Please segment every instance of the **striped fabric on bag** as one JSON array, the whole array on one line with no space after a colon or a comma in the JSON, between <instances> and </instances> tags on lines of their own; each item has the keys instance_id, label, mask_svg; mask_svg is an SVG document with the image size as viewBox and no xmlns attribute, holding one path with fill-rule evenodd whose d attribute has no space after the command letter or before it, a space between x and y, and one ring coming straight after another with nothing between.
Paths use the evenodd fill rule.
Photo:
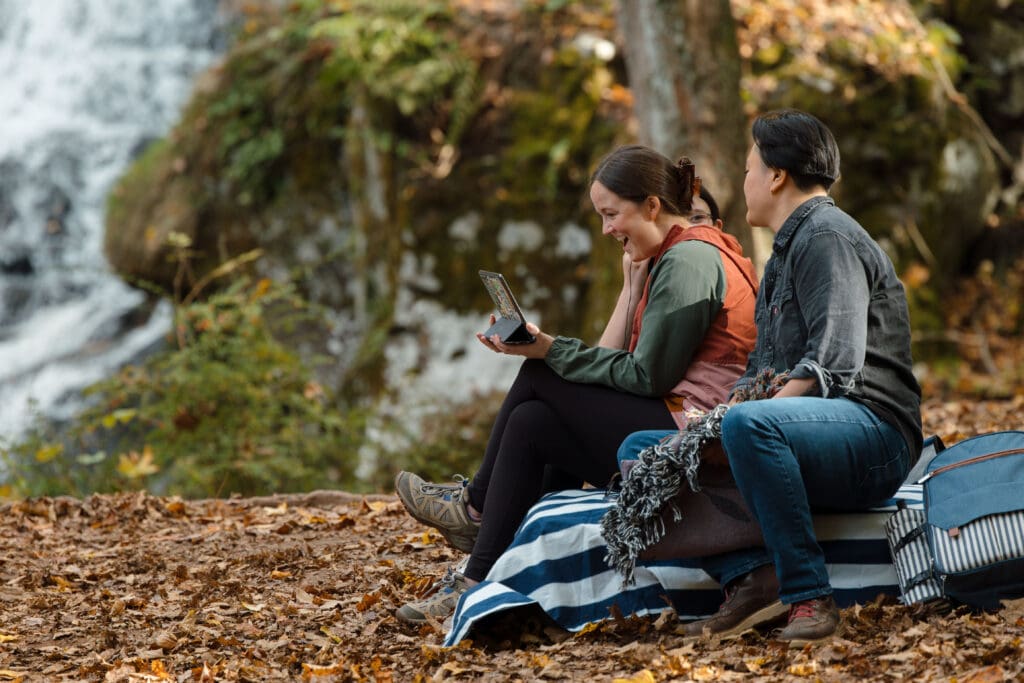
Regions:
<instances>
[{"instance_id":1,"label":"striped fabric on bag","mask_svg":"<svg viewBox=\"0 0 1024 683\"><path fill-rule=\"evenodd\" d=\"M895 511L885 523L886 532L900 589L900 600L905 604L925 602L943 597L941 584L934 572L934 565L926 534L925 513L923 509L904 508Z\"/></svg>"},{"instance_id":2,"label":"striped fabric on bag","mask_svg":"<svg viewBox=\"0 0 1024 683\"><path fill-rule=\"evenodd\" d=\"M1007 560L1024 556L1024 510L1009 513L986 516L956 529L955 534L929 524L928 531L935 556L935 567L941 574L952 574L969 571Z\"/></svg>"}]
</instances>

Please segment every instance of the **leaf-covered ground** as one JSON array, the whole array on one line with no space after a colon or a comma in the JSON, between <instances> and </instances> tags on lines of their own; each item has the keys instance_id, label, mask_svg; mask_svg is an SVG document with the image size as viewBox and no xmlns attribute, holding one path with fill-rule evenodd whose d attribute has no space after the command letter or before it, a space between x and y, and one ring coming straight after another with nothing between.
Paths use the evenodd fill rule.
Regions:
<instances>
[{"instance_id":1,"label":"leaf-covered ground","mask_svg":"<svg viewBox=\"0 0 1024 683\"><path fill-rule=\"evenodd\" d=\"M990 615L907 608L884 601L844 610L845 633L825 644L793 651L753 633L736 642L683 644L670 619L613 618L597 629L575 636L559 632L537 618L511 620L486 639L443 650L439 624L414 629L396 622L392 610L423 589L460 555L408 517L394 497L323 493L256 499L189 501L136 494L17 501L0 506L0 680L194 681L357 680L635 680L949 680L982 682L1024 679L1024 599ZM975 433L1024 425L1024 398L999 402L932 402L925 407L926 433L938 433L949 444Z\"/></svg>"}]
</instances>

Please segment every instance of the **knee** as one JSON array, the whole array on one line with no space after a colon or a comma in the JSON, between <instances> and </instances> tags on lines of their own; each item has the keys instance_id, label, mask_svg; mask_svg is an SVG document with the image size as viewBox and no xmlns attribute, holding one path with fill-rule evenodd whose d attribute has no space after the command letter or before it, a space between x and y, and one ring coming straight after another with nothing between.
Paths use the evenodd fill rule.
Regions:
<instances>
[{"instance_id":1,"label":"knee","mask_svg":"<svg viewBox=\"0 0 1024 683\"><path fill-rule=\"evenodd\" d=\"M722 438L722 444L731 463L754 451L749 446L752 441L763 438L767 422L765 418L768 401L750 401L733 405L726 413L721 424Z\"/></svg>"},{"instance_id":2,"label":"knee","mask_svg":"<svg viewBox=\"0 0 1024 683\"><path fill-rule=\"evenodd\" d=\"M648 445L643 432L634 432L626 437L620 445L617 452L617 462L621 465L623 461L636 460L640 451Z\"/></svg>"},{"instance_id":3,"label":"knee","mask_svg":"<svg viewBox=\"0 0 1024 683\"><path fill-rule=\"evenodd\" d=\"M516 405L509 415L508 421L505 428L505 433L520 436L537 434L539 430L547 429L551 414L551 409L540 400L529 400Z\"/></svg>"},{"instance_id":4,"label":"knee","mask_svg":"<svg viewBox=\"0 0 1024 683\"><path fill-rule=\"evenodd\" d=\"M721 426L723 435L727 432L730 433L747 428L753 418L753 406L755 402L743 402L730 407L723 417Z\"/></svg>"},{"instance_id":5,"label":"knee","mask_svg":"<svg viewBox=\"0 0 1024 683\"><path fill-rule=\"evenodd\" d=\"M665 437L674 433L672 430L645 430L632 433L626 437L620 445L617 454L617 459L620 464L624 461L637 459L640 452L646 448L657 444Z\"/></svg>"}]
</instances>

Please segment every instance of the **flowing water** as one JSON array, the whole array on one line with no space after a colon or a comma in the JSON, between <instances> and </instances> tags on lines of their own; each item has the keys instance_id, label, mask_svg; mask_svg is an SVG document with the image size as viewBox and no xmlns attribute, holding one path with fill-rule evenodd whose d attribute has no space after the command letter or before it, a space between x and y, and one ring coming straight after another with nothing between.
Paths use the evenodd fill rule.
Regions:
<instances>
[{"instance_id":1,"label":"flowing water","mask_svg":"<svg viewBox=\"0 0 1024 683\"><path fill-rule=\"evenodd\" d=\"M217 0L0 0L0 441L23 434L36 410L48 418L65 419L81 404L80 390L162 341L170 323L168 307L146 308L143 295L112 275L102 253L105 199L115 181L150 141L165 134L175 122L197 76L223 49L224 20Z\"/></svg>"}]
</instances>

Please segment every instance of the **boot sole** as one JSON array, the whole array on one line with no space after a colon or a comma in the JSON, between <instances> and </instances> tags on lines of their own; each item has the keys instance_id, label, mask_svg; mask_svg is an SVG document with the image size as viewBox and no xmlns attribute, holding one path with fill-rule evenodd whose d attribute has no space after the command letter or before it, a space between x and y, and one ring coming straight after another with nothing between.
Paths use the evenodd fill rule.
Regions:
<instances>
[{"instance_id":1,"label":"boot sole","mask_svg":"<svg viewBox=\"0 0 1024 683\"><path fill-rule=\"evenodd\" d=\"M788 606L777 600L747 617L731 628L716 632L708 631L699 635L688 636L683 639L684 643L697 641L706 638L717 638L723 640L729 640L737 638L744 633L757 627L774 621L787 614L789 610Z\"/></svg>"},{"instance_id":2,"label":"boot sole","mask_svg":"<svg viewBox=\"0 0 1024 683\"><path fill-rule=\"evenodd\" d=\"M836 637L841 637L844 630L841 623L831 634L817 638L809 638L785 640L781 642L787 643L790 649L801 649L808 645L816 645L825 643Z\"/></svg>"}]
</instances>

